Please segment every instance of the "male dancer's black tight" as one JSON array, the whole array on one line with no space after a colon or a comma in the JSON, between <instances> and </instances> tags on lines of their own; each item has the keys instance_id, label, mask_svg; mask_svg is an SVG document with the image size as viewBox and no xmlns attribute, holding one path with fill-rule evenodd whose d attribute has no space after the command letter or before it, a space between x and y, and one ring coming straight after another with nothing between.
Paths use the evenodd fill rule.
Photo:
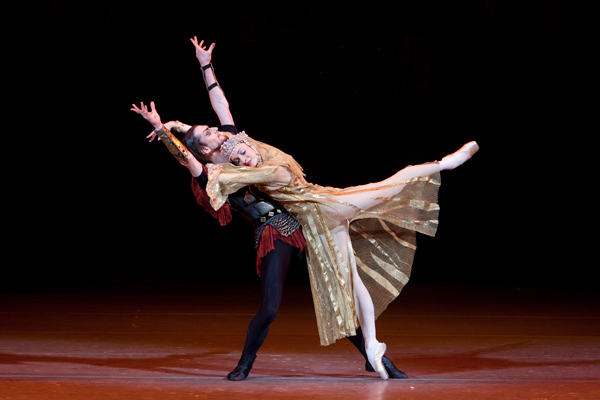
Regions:
<instances>
[{"instance_id":1,"label":"male dancer's black tight","mask_svg":"<svg viewBox=\"0 0 600 400\"><path fill-rule=\"evenodd\" d=\"M281 301L283 292L283 287L292 258L300 250L280 240L275 240L274 244L275 249L269 252L262 260L261 275L261 280L262 302L260 309L249 325L246 342L244 347L243 354L251 356L256 354L266 338L270 325L274 320L277 315Z\"/></svg>"},{"instance_id":2,"label":"male dancer's black tight","mask_svg":"<svg viewBox=\"0 0 600 400\"><path fill-rule=\"evenodd\" d=\"M282 297L284 284L292 258L297 255L298 249L291 246L279 239L274 242L275 249L270 252L263 258L261 272L262 303L258 314L254 317L249 325L246 342L244 347L243 354L250 356L255 355L265 340L269 330L270 325L276 318ZM356 336L347 337L359 350L366 357L363 335L359 328Z\"/></svg>"}]
</instances>

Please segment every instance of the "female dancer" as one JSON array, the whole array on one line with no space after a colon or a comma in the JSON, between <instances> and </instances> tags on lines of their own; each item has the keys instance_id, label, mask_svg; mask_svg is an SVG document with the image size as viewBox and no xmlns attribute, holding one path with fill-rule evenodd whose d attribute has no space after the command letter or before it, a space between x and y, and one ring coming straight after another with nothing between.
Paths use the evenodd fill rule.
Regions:
<instances>
[{"instance_id":1,"label":"female dancer","mask_svg":"<svg viewBox=\"0 0 600 400\"><path fill-rule=\"evenodd\" d=\"M434 236L437 226L437 193L440 183L439 171L456 168L470 158L479 148L475 142L467 143L457 152L445 157L439 162L407 167L382 182L342 189L318 186L306 182L299 164L289 155L273 147L252 139L242 132L226 141L221 147L221 154L229 158L231 164L220 164L209 166L209 182L207 188L213 208L219 209L227 195L246 185L254 185L281 203L301 222L307 243L307 255L313 297L321 341L325 346L340 338L354 334L359 322L362 328L369 360L383 379L388 379L381 361L387 347L376 340L375 319L399 293L408 280L416 243L414 239L416 231ZM357 265L364 274L359 276Z\"/></svg>"}]
</instances>

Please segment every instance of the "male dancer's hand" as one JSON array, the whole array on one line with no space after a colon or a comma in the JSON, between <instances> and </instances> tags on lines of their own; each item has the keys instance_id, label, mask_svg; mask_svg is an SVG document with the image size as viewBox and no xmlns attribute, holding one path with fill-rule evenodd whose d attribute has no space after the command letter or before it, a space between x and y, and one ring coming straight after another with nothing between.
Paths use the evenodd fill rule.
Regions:
<instances>
[{"instance_id":1,"label":"male dancer's hand","mask_svg":"<svg viewBox=\"0 0 600 400\"><path fill-rule=\"evenodd\" d=\"M131 111L135 112L141 115L145 119L153 125L156 131L162 127L162 123L159 115L156 110L154 102L152 100L151 105L151 111L149 112L147 107L142 101L140 109L133 103L132 106Z\"/></svg>"},{"instance_id":2,"label":"male dancer's hand","mask_svg":"<svg viewBox=\"0 0 600 400\"><path fill-rule=\"evenodd\" d=\"M203 46L204 41L198 42L195 35L194 38L189 40L193 43L196 50L196 56L202 67L210 63L211 61L212 50L214 49L216 43L212 43L208 49L206 49L206 46Z\"/></svg>"}]
</instances>

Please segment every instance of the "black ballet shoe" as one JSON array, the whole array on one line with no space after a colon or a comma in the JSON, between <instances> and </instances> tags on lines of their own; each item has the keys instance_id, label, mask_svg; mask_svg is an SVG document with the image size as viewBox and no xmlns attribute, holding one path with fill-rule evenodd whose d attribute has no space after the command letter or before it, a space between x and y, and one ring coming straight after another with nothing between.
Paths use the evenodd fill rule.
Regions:
<instances>
[{"instance_id":1,"label":"black ballet shoe","mask_svg":"<svg viewBox=\"0 0 600 400\"><path fill-rule=\"evenodd\" d=\"M246 379L251 369L256 358L256 355L246 355L244 353L238 363L237 367L231 372L227 375L227 379L233 381L241 381Z\"/></svg>"},{"instance_id":2,"label":"black ballet shoe","mask_svg":"<svg viewBox=\"0 0 600 400\"><path fill-rule=\"evenodd\" d=\"M388 374L389 378L394 379L405 379L409 377L397 368L390 359L385 356L382 357L382 362ZM375 371L371 364L367 361L365 365L365 370L369 372L375 372Z\"/></svg>"}]
</instances>

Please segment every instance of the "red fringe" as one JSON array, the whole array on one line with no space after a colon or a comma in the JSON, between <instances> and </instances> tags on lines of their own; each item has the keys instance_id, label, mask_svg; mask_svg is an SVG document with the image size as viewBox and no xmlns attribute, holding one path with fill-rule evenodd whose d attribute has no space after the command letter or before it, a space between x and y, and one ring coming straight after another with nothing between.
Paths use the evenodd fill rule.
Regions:
<instances>
[{"instance_id":1,"label":"red fringe","mask_svg":"<svg viewBox=\"0 0 600 400\"><path fill-rule=\"evenodd\" d=\"M198 204L203 207L206 211L219 221L220 225L223 226L230 222L232 219L232 217L230 209L229 204L225 203L217 212L212 207L210 203L210 198L205 190L204 191L192 176L192 190L196 199Z\"/></svg>"},{"instance_id":2,"label":"red fringe","mask_svg":"<svg viewBox=\"0 0 600 400\"><path fill-rule=\"evenodd\" d=\"M306 245L305 239L300 228L295 231L289 236L285 237L270 225L266 225L262 232L257 253L256 267L258 276L260 276L261 272L262 260L270 251L274 250L274 242L279 239L293 247L299 248L302 252Z\"/></svg>"},{"instance_id":3,"label":"red fringe","mask_svg":"<svg viewBox=\"0 0 600 400\"><path fill-rule=\"evenodd\" d=\"M285 237L270 225L266 225L262 232L259 247L257 250L257 258L256 263L257 273L260 277L261 272L262 260L270 251L274 250L274 242L279 239L293 247L303 250L306 246L306 242L301 230L301 228L296 230L292 235ZM220 225L224 226L232 220L232 214L228 203L225 203L217 212L213 209L210 203L210 199L206 191L202 189L192 176L192 190L196 199L198 204L203 207L206 211L219 221Z\"/></svg>"}]
</instances>

